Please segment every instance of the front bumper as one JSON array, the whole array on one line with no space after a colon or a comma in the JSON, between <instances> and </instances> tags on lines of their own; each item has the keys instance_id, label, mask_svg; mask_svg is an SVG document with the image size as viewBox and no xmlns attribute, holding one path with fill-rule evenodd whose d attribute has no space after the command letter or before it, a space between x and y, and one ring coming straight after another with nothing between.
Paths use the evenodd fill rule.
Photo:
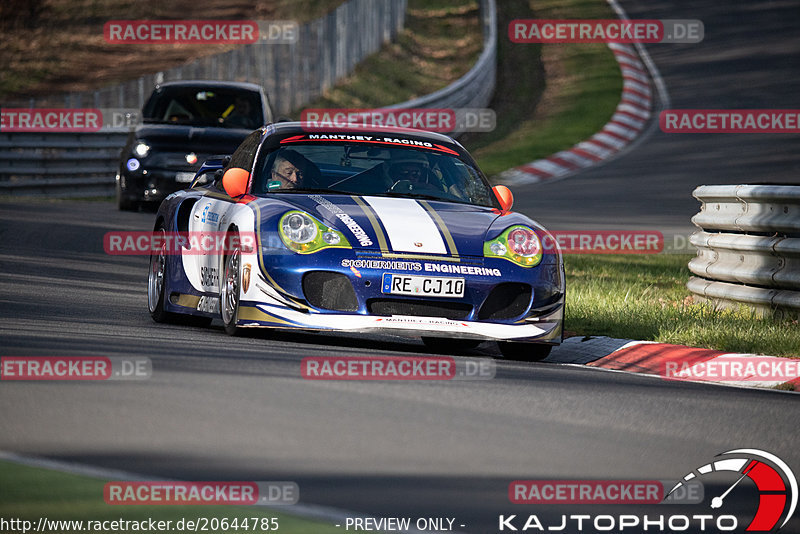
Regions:
<instances>
[{"instance_id":1,"label":"front bumper","mask_svg":"<svg viewBox=\"0 0 800 534\"><path fill-rule=\"evenodd\" d=\"M420 337L425 336L483 340L531 342L557 344L561 343L563 324L563 304L547 316L512 324L508 324L416 316L368 316L352 314L305 313L280 306L262 303L242 302L240 305L238 326L246 327L295 328L320 331L331 330L355 333L379 333L400 335L406 337Z\"/></svg>"}]
</instances>

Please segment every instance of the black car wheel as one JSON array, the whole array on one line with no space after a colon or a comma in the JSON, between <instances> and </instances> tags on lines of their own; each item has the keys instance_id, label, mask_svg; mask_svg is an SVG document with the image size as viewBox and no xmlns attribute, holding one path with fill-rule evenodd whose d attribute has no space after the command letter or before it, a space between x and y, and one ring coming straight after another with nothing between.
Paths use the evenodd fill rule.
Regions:
<instances>
[{"instance_id":1,"label":"black car wheel","mask_svg":"<svg viewBox=\"0 0 800 534\"><path fill-rule=\"evenodd\" d=\"M117 179L116 188L116 198L118 209L121 211L137 211L139 207L139 202L131 200L124 197L119 181Z\"/></svg>"},{"instance_id":2,"label":"black car wheel","mask_svg":"<svg viewBox=\"0 0 800 534\"><path fill-rule=\"evenodd\" d=\"M164 306L165 290L167 273L166 234L163 224L160 224L154 233L160 234L160 241L162 245L158 252L151 253L150 258L150 265L148 279L148 306L150 314L154 321L159 322L165 322L174 320L174 314L165 311Z\"/></svg>"},{"instance_id":3,"label":"black car wheel","mask_svg":"<svg viewBox=\"0 0 800 534\"><path fill-rule=\"evenodd\" d=\"M539 361L545 359L550 353L552 349L552 345L542 344L511 342L498 342L499 349L505 358L510 360L525 361Z\"/></svg>"},{"instance_id":4,"label":"black car wheel","mask_svg":"<svg viewBox=\"0 0 800 534\"><path fill-rule=\"evenodd\" d=\"M237 247L226 256L224 262L223 279L221 280L220 297L220 310L221 316L226 333L230 335L236 335L239 330L236 325L238 320L241 279L241 250Z\"/></svg>"}]
</instances>

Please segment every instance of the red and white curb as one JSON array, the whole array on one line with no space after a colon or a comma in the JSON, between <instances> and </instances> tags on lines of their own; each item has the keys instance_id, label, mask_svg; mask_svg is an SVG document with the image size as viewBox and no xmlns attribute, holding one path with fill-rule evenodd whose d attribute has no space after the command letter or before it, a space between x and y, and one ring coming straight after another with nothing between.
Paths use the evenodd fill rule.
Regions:
<instances>
[{"instance_id":1,"label":"red and white curb","mask_svg":"<svg viewBox=\"0 0 800 534\"><path fill-rule=\"evenodd\" d=\"M653 98L649 73L633 45L609 43L609 47L615 56L623 77L623 87L621 99L611 118L601 130L588 139L577 144L571 148L557 153L549 157L503 171L499 175L499 181L510 185L521 184L532 184L555 178L563 177L596 165L612 157L630 144L642 133L652 114Z\"/></svg>"},{"instance_id":2,"label":"red and white curb","mask_svg":"<svg viewBox=\"0 0 800 534\"><path fill-rule=\"evenodd\" d=\"M543 361L553 363L586 365L611 370L655 376L672 380L711 383L742 387L757 387L768 388L790 383L800 387L800 371L793 378L776 380L765 378L756 374L743 376L737 380L706 375L711 363L718 364L730 363L732 361L745 362L749 359L760 364L784 366L789 362L793 363L792 367L797 370L800 366L790 359L751 354L742 354L670 344L603 337L584 337L576 336L565 340L563 344L553 349L550 355ZM680 370L678 374L667 378L666 365L677 363Z\"/></svg>"}]
</instances>

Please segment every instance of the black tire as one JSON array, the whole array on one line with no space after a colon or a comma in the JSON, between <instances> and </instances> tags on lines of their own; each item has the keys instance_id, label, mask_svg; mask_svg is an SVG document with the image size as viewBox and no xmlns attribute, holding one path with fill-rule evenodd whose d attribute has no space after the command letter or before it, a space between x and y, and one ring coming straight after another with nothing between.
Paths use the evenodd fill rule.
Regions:
<instances>
[{"instance_id":1,"label":"black tire","mask_svg":"<svg viewBox=\"0 0 800 534\"><path fill-rule=\"evenodd\" d=\"M138 211L139 207L139 202L127 199L123 196L121 188L117 180L116 187L116 197L118 209L121 211Z\"/></svg>"},{"instance_id":2,"label":"black tire","mask_svg":"<svg viewBox=\"0 0 800 534\"><path fill-rule=\"evenodd\" d=\"M241 330L236 325L238 320L241 280L241 250L238 246L224 257L223 276L220 282L220 314L224 327L226 333L230 335L237 335ZM230 235L237 236L235 229Z\"/></svg>"},{"instance_id":3,"label":"black tire","mask_svg":"<svg viewBox=\"0 0 800 534\"><path fill-rule=\"evenodd\" d=\"M483 342L480 340L467 339L449 338L427 337L422 337L422 340L426 347L435 352L452 353L458 353L475 348Z\"/></svg>"},{"instance_id":4,"label":"black tire","mask_svg":"<svg viewBox=\"0 0 800 534\"><path fill-rule=\"evenodd\" d=\"M148 276L148 309L153 320L158 323L175 321L176 314L165 311L164 307L165 291L165 283L167 276L166 232L162 222L156 229L154 233L161 233L162 237L161 241L162 245L161 249L156 253L151 253L150 258L150 266Z\"/></svg>"},{"instance_id":5,"label":"black tire","mask_svg":"<svg viewBox=\"0 0 800 534\"><path fill-rule=\"evenodd\" d=\"M506 359L518 361L540 361L546 358L550 353L553 345L529 343L509 342L498 342L499 349Z\"/></svg>"}]
</instances>

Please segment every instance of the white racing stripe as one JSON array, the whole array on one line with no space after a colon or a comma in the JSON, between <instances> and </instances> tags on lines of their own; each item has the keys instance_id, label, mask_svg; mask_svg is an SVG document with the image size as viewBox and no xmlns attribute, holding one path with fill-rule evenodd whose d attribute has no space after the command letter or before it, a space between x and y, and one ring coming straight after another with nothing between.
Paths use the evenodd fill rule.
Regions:
<instances>
[{"instance_id":1,"label":"white racing stripe","mask_svg":"<svg viewBox=\"0 0 800 534\"><path fill-rule=\"evenodd\" d=\"M388 235L392 249L396 252L408 252L442 254L446 255L447 251L439 229L427 211L413 199L378 197L363 197L376 213L384 227Z\"/></svg>"}]
</instances>

